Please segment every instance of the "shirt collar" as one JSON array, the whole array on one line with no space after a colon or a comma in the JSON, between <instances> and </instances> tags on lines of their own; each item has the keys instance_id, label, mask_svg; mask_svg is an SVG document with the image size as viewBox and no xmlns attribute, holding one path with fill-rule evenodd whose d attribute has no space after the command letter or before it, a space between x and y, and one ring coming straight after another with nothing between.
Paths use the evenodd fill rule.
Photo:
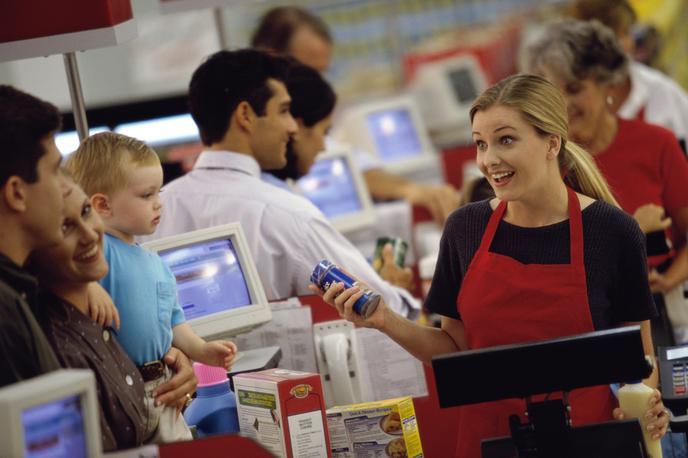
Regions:
<instances>
[{"instance_id":1,"label":"shirt collar","mask_svg":"<svg viewBox=\"0 0 688 458\"><path fill-rule=\"evenodd\" d=\"M618 111L618 113L621 117L634 119L646 104L648 100L648 89L642 77L638 63L631 63L629 66L629 74L631 82L631 89L626 99Z\"/></svg>"},{"instance_id":2,"label":"shirt collar","mask_svg":"<svg viewBox=\"0 0 688 458\"><path fill-rule=\"evenodd\" d=\"M271 174L266 172L262 172L261 177L262 181L290 192L293 192L289 185L287 181L282 179L278 178Z\"/></svg>"},{"instance_id":3,"label":"shirt collar","mask_svg":"<svg viewBox=\"0 0 688 458\"><path fill-rule=\"evenodd\" d=\"M37 289L37 280L23 268L15 263L9 258L2 254L0 254L0 278L3 280L20 293L33 294Z\"/></svg>"},{"instance_id":4,"label":"shirt collar","mask_svg":"<svg viewBox=\"0 0 688 458\"><path fill-rule=\"evenodd\" d=\"M260 167L257 161L251 155L227 151L203 151L194 165L194 169L224 169L233 170L245 173L258 178L260 177Z\"/></svg>"}]
</instances>

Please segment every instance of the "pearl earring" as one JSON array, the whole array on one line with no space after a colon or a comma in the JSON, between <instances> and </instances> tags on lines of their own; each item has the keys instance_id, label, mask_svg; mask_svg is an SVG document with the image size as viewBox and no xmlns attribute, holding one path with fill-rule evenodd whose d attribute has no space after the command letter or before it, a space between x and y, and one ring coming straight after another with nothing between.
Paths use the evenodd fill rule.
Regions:
<instances>
[{"instance_id":1,"label":"pearl earring","mask_svg":"<svg viewBox=\"0 0 688 458\"><path fill-rule=\"evenodd\" d=\"M606 98L606 102L608 106L612 106L614 103L614 97L610 95L609 94Z\"/></svg>"}]
</instances>

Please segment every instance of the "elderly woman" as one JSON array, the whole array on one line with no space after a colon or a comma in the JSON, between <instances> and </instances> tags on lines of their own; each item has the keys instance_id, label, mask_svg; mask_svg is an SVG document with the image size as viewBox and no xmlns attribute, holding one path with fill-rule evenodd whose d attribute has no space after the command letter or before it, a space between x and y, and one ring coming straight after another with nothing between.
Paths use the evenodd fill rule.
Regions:
<instances>
[{"instance_id":1,"label":"elderly woman","mask_svg":"<svg viewBox=\"0 0 688 458\"><path fill-rule=\"evenodd\" d=\"M685 150L685 141L688 137L688 93L675 81L660 71L632 59L629 63L628 73L616 87L612 109L622 118L640 120L665 127L673 132L679 140L683 140ZM582 20L597 19L615 32L622 48L629 56L633 56L635 51L635 39L633 35L633 29L638 18L629 0L575 0L569 9L572 17Z\"/></svg>"},{"instance_id":2,"label":"elderly woman","mask_svg":"<svg viewBox=\"0 0 688 458\"><path fill-rule=\"evenodd\" d=\"M116 341L113 329L102 326L89 318L89 286L107 273L108 267L102 254L103 223L93 210L85 193L75 184L71 183L72 189L65 201L65 218L63 224L64 239L59 245L34 252L29 261L31 268L37 275L44 296L40 302L44 308L34 311L63 368L90 368L95 374L100 405L100 421L103 449L107 451L135 447L155 438L155 425L148 425L143 401L144 383L136 367ZM180 406L185 402L188 393L194 390L196 381L187 358L175 348L166 355L166 361L178 374L157 392L158 402Z\"/></svg>"},{"instance_id":3,"label":"elderly woman","mask_svg":"<svg viewBox=\"0 0 688 458\"><path fill-rule=\"evenodd\" d=\"M613 113L615 86L625 78L628 72L628 60L612 31L596 21L589 22L568 20L550 25L541 37L528 48L528 70L546 77L560 89L566 98L571 138L586 148L594 157L622 208L635 216L643 231L649 234L666 230L673 241L673 250L663 255L651 257L649 279L653 292L664 293L680 286L688 277L688 253L686 249L686 232L688 228L688 164L674 135L666 129L636 120L622 120ZM669 332L665 342L655 335L660 344L672 343L673 337Z\"/></svg>"}]
</instances>

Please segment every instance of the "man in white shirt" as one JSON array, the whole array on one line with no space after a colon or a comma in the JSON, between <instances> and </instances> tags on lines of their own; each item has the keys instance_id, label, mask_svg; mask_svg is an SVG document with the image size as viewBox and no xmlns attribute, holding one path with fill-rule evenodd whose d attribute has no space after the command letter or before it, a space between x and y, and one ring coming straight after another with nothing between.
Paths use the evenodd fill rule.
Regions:
<instances>
[{"instance_id":1,"label":"man in white shirt","mask_svg":"<svg viewBox=\"0 0 688 458\"><path fill-rule=\"evenodd\" d=\"M637 62L631 62L629 66L629 78L630 86L626 97L616 113L622 118L629 119L637 119L662 126L672 131L679 139L685 142L688 137L688 95L676 82L657 70Z\"/></svg>"},{"instance_id":2,"label":"man in white shirt","mask_svg":"<svg viewBox=\"0 0 688 458\"><path fill-rule=\"evenodd\" d=\"M297 6L277 6L266 11L260 19L251 39L251 47L293 57L300 62L320 72L326 72L331 64L334 48L333 38L329 28L325 21L307 9ZM354 148L352 153L359 169L363 174L364 179L372 197L377 201L406 200L411 204L425 208L430 214L438 225L443 226L445 219L459 206L459 193L449 184L432 185L417 182L383 169L383 163L368 152Z\"/></svg>"},{"instance_id":3,"label":"man in white shirt","mask_svg":"<svg viewBox=\"0 0 688 458\"><path fill-rule=\"evenodd\" d=\"M154 238L162 237L231 222L241 222L268 298L274 300L311 293L307 288L313 267L322 259L327 259L347 269L383 296L396 312L413 318L419 310L419 302L403 289L393 286L381 279L358 251L329 223L321 212L306 199L261 181L260 171L282 168L286 163L286 145L291 136L297 134L297 126L290 113L290 97L283 82L288 63L281 58L253 50L221 51L211 56L195 71L190 84L189 99L190 110L206 149L199 157L192 171L167 185L161 197L165 210Z\"/></svg>"}]
</instances>

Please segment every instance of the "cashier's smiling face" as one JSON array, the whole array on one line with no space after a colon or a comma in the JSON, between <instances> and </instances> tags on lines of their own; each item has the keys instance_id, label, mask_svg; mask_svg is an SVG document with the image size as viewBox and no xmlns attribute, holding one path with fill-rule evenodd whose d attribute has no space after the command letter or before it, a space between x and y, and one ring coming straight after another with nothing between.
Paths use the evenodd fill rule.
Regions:
<instances>
[{"instance_id":1,"label":"cashier's smiling face","mask_svg":"<svg viewBox=\"0 0 688 458\"><path fill-rule=\"evenodd\" d=\"M476 162L494 190L496 195L500 200L513 201L528 199L541 194L545 184L551 182L553 176L558 176L558 165L555 155L548 154L551 147L551 135L540 134L524 118L518 110L500 105L496 105L484 110L477 111L473 120L472 133L477 152Z\"/></svg>"}]
</instances>

